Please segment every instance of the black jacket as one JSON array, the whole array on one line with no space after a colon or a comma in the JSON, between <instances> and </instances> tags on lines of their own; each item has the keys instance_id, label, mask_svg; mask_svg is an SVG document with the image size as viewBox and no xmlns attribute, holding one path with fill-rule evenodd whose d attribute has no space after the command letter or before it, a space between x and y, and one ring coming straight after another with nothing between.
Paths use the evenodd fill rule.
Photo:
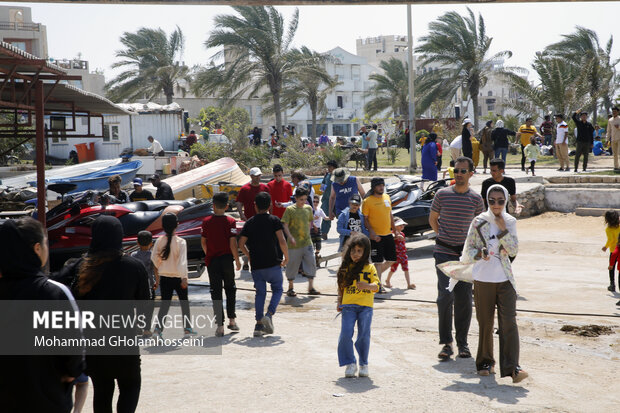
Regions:
<instances>
[{"instance_id":1,"label":"black jacket","mask_svg":"<svg viewBox=\"0 0 620 413\"><path fill-rule=\"evenodd\" d=\"M594 127L589 121L583 122L578 118L578 114L575 112L572 116L573 121L575 122L578 133L576 141L588 143L593 146Z\"/></svg>"},{"instance_id":2,"label":"black jacket","mask_svg":"<svg viewBox=\"0 0 620 413\"><path fill-rule=\"evenodd\" d=\"M503 148L508 148L509 144L508 135L514 136L517 134L513 131L505 128L496 128L492 131L491 136L492 140L494 149Z\"/></svg>"},{"instance_id":3,"label":"black jacket","mask_svg":"<svg viewBox=\"0 0 620 413\"><path fill-rule=\"evenodd\" d=\"M160 184L156 192L155 199L160 200L175 200L173 192L169 184L168 184L164 182L160 182Z\"/></svg>"}]
</instances>

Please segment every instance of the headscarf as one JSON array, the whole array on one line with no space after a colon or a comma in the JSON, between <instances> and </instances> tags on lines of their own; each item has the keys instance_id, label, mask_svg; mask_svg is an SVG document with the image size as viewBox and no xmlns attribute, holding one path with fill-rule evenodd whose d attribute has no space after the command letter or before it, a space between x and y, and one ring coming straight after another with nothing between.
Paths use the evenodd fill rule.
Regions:
<instances>
[{"instance_id":1,"label":"headscarf","mask_svg":"<svg viewBox=\"0 0 620 413\"><path fill-rule=\"evenodd\" d=\"M437 138L438 137L436 133L430 133L427 139L426 143L433 142L435 142Z\"/></svg>"},{"instance_id":2,"label":"headscarf","mask_svg":"<svg viewBox=\"0 0 620 413\"><path fill-rule=\"evenodd\" d=\"M93 253L105 251L118 251L122 250L123 229L121 223L116 217L105 215L106 216L101 216L94 221L91 228L91 243L89 249L89 253Z\"/></svg>"},{"instance_id":3,"label":"headscarf","mask_svg":"<svg viewBox=\"0 0 620 413\"><path fill-rule=\"evenodd\" d=\"M496 192L497 189L501 189L505 197L507 203L510 199L507 189L501 185L497 184L494 184L487 190L486 199L488 207L487 211L484 212L477 217L491 223L495 223L495 214L491 210L489 202L488 203L490 192ZM507 229L512 232L512 228L516 226L516 218L507 213L505 204L501 214L506 224Z\"/></svg>"},{"instance_id":4,"label":"headscarf","mask_svg":"<svg viewBox=\"0 0 620 413\"><path fill-rule=\"evenodd\" d=\"M500 120L497 120L496 124L496 128L502 128L504 127L504 123L503 120L499 119Z\"/></svg>"},{"instance_id":5,"label":"headscarf","mask_svg":"<svg viewBox=\"0 0 620 413\"><path fill-rule=\"evenodd\" d=\"M38 256L34 251L33 247L28 243L13 220L4 220L4 224L0 224L0 272L3 278L15 278L31 276L37 274L41 269L42 264Z\"/></svg>"}]
</instances>

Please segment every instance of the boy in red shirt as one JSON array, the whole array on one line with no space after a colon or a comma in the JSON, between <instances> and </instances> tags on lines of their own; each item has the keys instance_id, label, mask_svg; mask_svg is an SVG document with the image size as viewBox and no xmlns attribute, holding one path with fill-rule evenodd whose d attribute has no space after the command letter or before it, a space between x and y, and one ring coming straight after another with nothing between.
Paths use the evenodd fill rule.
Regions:
<instances>
[{"instance_id":1,"label":"boy in red shirt","mask_svg":"<svg viewBox=\"0 0 620 413\"><path fill-rule=\"evenodd\" d=\"M236 286L234 280L235 274L233 266L233 259L236 264L236 270L241 269L236 236L236 220L225 215L229 198L227 193L219 192L214 195L213 202L214 214L203 219L201 244L204 252L209 279L211 295L217 325L216 336L220 337L224 335L224 325L222 285L226 293L226 306L229 320L228 329L235 331L240 330L235 321Z\"/></svg>"},{"instance_id":2,"label":"boy in red shirt","mask_svg":"<svg viewBox=\"0 0 620 413\"><path fill-rule=\"evenodd\" d=\"M271 213L281 219L286 209L281 207L276 206L275 202L285 203L290 201L293 194L292 187L290 183L283 179L283 169L281 165L277 164L273 166L273 173L274 179L267 184L272 201L272 209Z\"/></svg>"}]
</instances>

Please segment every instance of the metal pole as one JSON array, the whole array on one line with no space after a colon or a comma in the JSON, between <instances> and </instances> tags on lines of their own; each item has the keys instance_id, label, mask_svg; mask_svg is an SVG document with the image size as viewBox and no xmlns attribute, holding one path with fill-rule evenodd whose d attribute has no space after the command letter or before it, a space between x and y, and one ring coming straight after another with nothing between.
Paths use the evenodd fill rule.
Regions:
<instances>
[{"instance_id":1,"label":"metal pole","mask_svg":"<svg viewBox=\"0 0 620 413\"><path fill-rule=\"evenodd\" d=\"M412 173L417 169L416 152L415 125L415 114L414 91L414 75L413 42L412 22L411 9L411 5L407 3L408 46L408 80L409 102L408 108L409 110L409 120L408 118L410 137L410 165L409 169Z\"/></svg>"},{"instance_id":2,"label":"metal pole","mask_svg":"<svg viewBox=\"0 0 620 413\"><path fill-rule=\"evenodd\" d=\"M35 112L36 140L35 144L36 152L37 198L37 217L44 227L46 227L46 196L45 173L45 160L44 105L44 100L43 85L42 81L38 80L35 86Z\"/></svg>"}]
</instances>

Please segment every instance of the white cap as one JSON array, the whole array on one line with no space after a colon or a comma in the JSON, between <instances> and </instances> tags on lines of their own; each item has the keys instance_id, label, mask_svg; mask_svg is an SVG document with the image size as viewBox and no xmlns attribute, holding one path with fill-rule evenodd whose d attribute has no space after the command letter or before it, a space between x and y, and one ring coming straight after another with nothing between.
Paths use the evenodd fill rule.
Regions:
<instances>
[{"instance_id":1,"label":"white cap","mask_svg":"<svg viewBox=\"0 0 620 413\"><path fill-rule=\"evenodd\" d=\"M262 173L259 167L252 167L249 172L250 176L255 176L262 175Z\"/></svg>"},{"instance_id":2,"label":"white cap","mask_svg":"<svg viewBox=\"0 0 620 413\"><path fill-rule=\"evenodd\" d=\"M467 118L465 118L462 123L463 126L467 124L468 123L472 123L471 119Z\"/></svg>"},{"instance_id":3,"label":"white cap","mask_svg":"<svg viewBox=\"0 0 620 413\"><path fill-rule=\"evenodd\" d=\"M406 222L399 217L397 217L394 222L394 225L397 226L402 225L406 226L407 225Z\"/></svg>"}]
</instances>

